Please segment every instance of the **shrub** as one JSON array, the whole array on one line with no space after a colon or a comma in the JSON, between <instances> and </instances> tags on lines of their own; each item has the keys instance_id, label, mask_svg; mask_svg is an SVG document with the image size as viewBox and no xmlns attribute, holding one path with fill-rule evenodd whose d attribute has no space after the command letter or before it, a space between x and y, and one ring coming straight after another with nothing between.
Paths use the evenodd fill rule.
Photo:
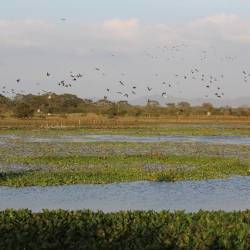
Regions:
<instances>
[{"instance_id":1,"label":"shrub","mask_svg":"<svg viewBox=\"0 0 250 250\"><path fill-rule=\"evenodd\" d=\"M34 109L28 104L24 103L18 103L15 108L14 113L15 116L19 118L27 118L32 117L34 113Z\"/></svg>"},{"instance_id":2,"label":"shrub","mask_svg":"<svg viewBox=\"0 0 250 250\"><path fill-rule=\"evenodd\" d=\"M190 214L179 212L172 213L165 211L157 213L152 211L144 212L137 211L133 212L122 212L105 214L102 212L80 211L72 212L60 210L56 211L50 211L44 210L43 213L33 213L27 210L8 210L0 212L0 249L76 249L134 249L138 250L143 249L192 249L196 250L217 249L250 249L250 210L243 212L201 212Z\"/></svg>"}]
</instances>

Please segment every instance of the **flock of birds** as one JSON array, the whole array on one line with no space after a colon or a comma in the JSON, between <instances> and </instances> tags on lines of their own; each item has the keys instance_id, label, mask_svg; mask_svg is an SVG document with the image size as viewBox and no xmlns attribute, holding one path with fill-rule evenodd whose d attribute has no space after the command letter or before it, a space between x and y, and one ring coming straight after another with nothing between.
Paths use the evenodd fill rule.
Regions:
<instances>
[{"instance_id":1,"label":"flock of birds","mask_svg":"<svg viewBox=\"0 0 250 250\"><path fill-rule=\"evenodd\" d=\"M199 81L206 91L205 97L209 97L212 95L217 98L223 98L225 94L222 88L221 84L226 75L222 74L218 75L214 74L209 74L196 67L192 67L189 72L174 74L168 80L160 81L160 73L155 73L153 74L158 84L161 84L161 89L155 85L143 85L144 91L150 96L153 92L157 91L162 98L167 98L172 88L175 88L180 82L185 81L187 82L192 81ZM117 95L121 98L126 99L135 97L142 93L142 89L140 84L130 84L128 80L124 80L125 73L121 73L121 79L116 80L117 85L116 89L109 87L104 88L105 93L103 93L105 99ZM60 80L58 81L53 78L53 73L49 72L43 73L45 78L50 78L50 81L57 85L58 87L70 89L82 78L86 77L86 73L73 73L73 71L69 71L67 79ZM176 54L180 54L182 49L189 46L185 44L178 44L180 45L162 46L158 46L157 48L162 53L166 53L168 61L175 58ZM11 95L24 94L27 92L23 89L19 90L21 85L23 83L23 79L17 77L16 82L19 86L18 90L13 88L8 89L7 85L0 86L0 93L4 95ZM156 60L160 58L156 53L145 51L144 55L152 60ZM246 70L242 70L243 82L247 83L250 79L250 73ZM202 50L200 54L200 61L205 61L208 57L208 50ZM107 75L102 67L95 67L92 71L98 72L103 76ZM238 58L234 56L226 56L220 59L222 60L233 61ZM52 92L47 90L39 90L38 95L46 94ZM65 18L59 19L64 22L68 20ZM112 58L116 56L116 53L111 53ZM39 86L40 82L35 85ZM185 60L182 56L181 60Z\"/></svg>"},{"instance_id":2,"label":"flock of birds","mask_svg":"<svg viewBox=\"0 0 250 250\"><path fill-rule=\"evenodd\" d=\"M219 83L225 78L224 74L217 76L209 75L202 72L197 68L192 68L188 74L174 74L174 78L179 81L182 80L186 81L189 80L198 80L203 83L205 88L209 89L213 88L213 95L217 98L221 98L225 95ZM134 85L127 87L129 85L123 80L118 80L117 84L121 88L118 90L112 91L110 87L106 87L106 92L104 95L104 99L108 99L109 95L116 94L124 98L128 98L131 96L137 96L137 91L140 86ZM62 88L72 88L77 81L84 77L84 74L80 73L75 74L70 70L69 75L70 80L61 80L56 84ZM173 88L177 81L164 81L160 84L165 89L158 94L162 96L160 97L166 98L171 88ZM9 94L13 95L20 94L24 94L25 90L16 91L14 88L8 90L6 85L2 86L0 91L4 96ZM250 79L250 73L243 69L242 74L243 80L246 84ZM146 86L145 90L148 94L152 93L154 86ZM39 95L51 93L51 91L43 90L37 93ZM22 84L22 79L17 77L16 82L18 85ZM45 77L49 78L53 75L49 72L45 72ZM101 67L97 67L92 70L98 71L102 71ZM210 97L207 93L204 97ZM155 74L156 78L159 74ZM41 85L38 82L37 85ZM124 73L121 74L124 75Z\"/></svg>"}]
</instances>

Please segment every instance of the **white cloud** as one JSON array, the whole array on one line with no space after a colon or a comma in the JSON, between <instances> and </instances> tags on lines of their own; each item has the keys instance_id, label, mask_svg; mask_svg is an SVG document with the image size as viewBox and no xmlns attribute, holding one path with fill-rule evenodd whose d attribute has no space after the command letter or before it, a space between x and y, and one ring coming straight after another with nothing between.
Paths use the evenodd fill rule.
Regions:
<instances>
[{"instance_id":1,"label":"white cloud","mask_svg":"<svg viewBox=\"0 0 250 250\"><path fill-rule=\"evenodd\" d=\"M102 27L106 33L107 31L109 35L114 38L123 39L134 39L138 31L139 27L137 19L122 20L120 19L111 19L113 20L104 21Z\"/></svg>"},{"instance_id":2,"label":"white cloud","mask_svg":"<svg viewBox=\"0 0 250 250\"><path fill-rule=\"evenodd\" d=\"M250 19L244 19L239 16L233 14L229 15L223 14L219 14L217 15L209 16L192 22L188 24L189 31L196 34L196 36L204 39L209 39L209 38L228 41L246 43L250 43Z\"/></svg>"},{"instance_id":3,"label":"white cloud","mask_svg":"<svg viewBox=\"0 0 250 250\"><path fill-rule=\"evenodd\" d=\"M114 19L106 21L103 24L104 28L105 28L116 31L127 31L138 27L138 23L137 19L122 20L120 19Z\"/></svg>"},{"instance_id":4,"label":"white cloud","mask_svg":"<svg viewBox=\"0 0 250 250\"><path fill-rule=\"evenodd\" d=\"M114 76L120 77L120 72L125 72L132 75L127 81L134 82L141 82L141 84L157 84L157 80L153 77L155 72L172 75L181 70L190 70L191 65L200 65L199 52L205 47L210 47L215 44L217 51L216 58L211 59L215 61L205 62L200 67L207 67L208 72L213 72L220 68L220 56L235 55L244 60L237 66L244 68L249 61L246 52L250 42L250 19L245 19L236 15L219 14L198 19L189 23L177 24L142 24L136 19L123 20L119 19L113 19L98 23L86 23L82 24L72 23L70 21L53 23L46 21L33 20L17 21L0 20L0 51L5 69L3 77L12 81L13 71L28 72L28 77L33 76L29 85L36 80L41 71L51 70L53 72L58 72L58 80L67 71L75 68L81 72L87 72L86 85L79 86L78 91L82 90L87 95L92 96L96 94L95 88L100 95L104 93L100 86L104 88L110 84L116 89L118 80ZM180 51L178 59L171 54L171 50L163 51L161 46L179 44L184 44L194 45ZM97 64L106 69L108 74L101 78L104 82L101 86L99 75L93 77L93 69ZM228 89L234 95L237 89L229 88L232 83L238 81L237 74L235 78L229 77ZM235 65L232 65L224 70L230 74L235 69ZM191 94L194 88L187 84L185 91ZM157 60L151 58L152 54L158 56ZM113 58L109 52L116 54ZM50 88L51 84L47 82L47 87ZM242 72L239 67L236 72Z\"/></svg>"},{"instance_id":5,"label":"white cloud","mask_svg":"<svg viewBox=\"0 0 250 250\"><path fill-rule=\"evenodd\" d=\"M171 24L139 25L138 19L131 19L125 20L117 19L107 20L102 23L96 24L75 25L65 24L55 24L39 20L13 21L0 20L0 47L9 48L13 47L18 48L35 48L44 50L49 49L78 51L90 46L94 46L98 48L104 48L121 47L121 49L129 49L136 47L147 46L153 44L170 42L187 41L199 43L214 41L225 41L243 43L250 43L250 20L242 18L236 15L217 14L219 15L210 16L199 19L189 23L176 26Z\"/></svg>"},{"instance_id":6,"label":"white cloud","mask_svg":"<svg viewBox=\"0 0 250 250\"><path fill-rule=\"evenodd\" d=\"M28 20L14 21L0 20L0 45L7 47L13 47L11 46L23 48L24 47L28 48L29 47L37 47L45 45L41 42L45 39L41 39L40 40L41 36L46 36L46 32L47 33L55 27L53 24L44 21Z\"/></svg>"},{"instance_id":7,"label":"white cloud","mask_svg":"<svg viewBox=\"0 0 250 250\"><path fill-rule=\"evenodd\" d=\"M233 23L238 22L239 18L238 16L233 14L229 15L222 13L223 14L212 15L214 16L209 16L196 20L190 23L194 27L202 27L210 25L222 26L226 26Z\"/></svg>"}]
</instances>

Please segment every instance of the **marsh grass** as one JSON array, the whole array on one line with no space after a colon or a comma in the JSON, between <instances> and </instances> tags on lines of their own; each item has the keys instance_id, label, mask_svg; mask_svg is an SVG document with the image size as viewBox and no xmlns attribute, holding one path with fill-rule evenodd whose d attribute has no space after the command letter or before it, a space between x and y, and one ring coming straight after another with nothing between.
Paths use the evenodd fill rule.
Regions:
<instances>
[{"instance_id":1,"label":"marsh grass","mask_svg":"<svg viewBox=\"0 0 250 250\"><path fill-rule=\"evenodd\" d=\"M107 116L92 114L84 115L80 113L75 113L66 115L54 114L51 116L45 116L41 117L37 116L29 119L19 119L12 117L8 116L3 119L0 119L0 127L5 128L35 128L39 129L56 128L77 128L81 127L86 128L108 128L113 129L117 127L123 128L124 127L143 125L148 125L156 127L160 124L205 124L250 124L250 118L247 116L237 117L239 116L222 115L224 116L218 115L209 116L203 115L191 115L187 116L183 115L161 116L154 117L144 116L139 117L129 116L119 116L112 118L108 118Z\"/></svg>"},{"instance_id":2,"label":"marsh grass","mask_svg":"<svg viewBox=\"0 0 250 250\"><path fill-rule=\"evenodd\" d=\"M250 175L250 147L245 145L221 145L209 144L164 142L154 143L110 142L100 142L78 143L73 142L57 143L53 142L49 143L30 142L26 143L14 138L3 138L5 143L0 146L0 163L4 168L0 166L2 173L0 177L0 185L16 186L51 185L91 183L96 184L148 180L155 181L202 180L217 178L227 178L234 175L239 175L243 176ZM149 135L167 135L172 134L177 135L181 134L192 135L241 135L250 134L250 127L246 124L239 124L234 128L231 123L226 125L220 124L211 125L205 124L183 123L164 124L160 118L158 126L155 124L156 120L141 122L124 124L120 119L118 123L103 124L87 125L83 128L56 128L14 129L0 130L0 135L43 136L52 136L88 134L108 134ZM20 166L11 170L11 165ZM22 172L14 173L16 169L22 170Z\"/></svg>"},{"instance_id":3,"label":"marsh grass","mask_svg":"<svg viewBox=\"0 0 250 250\"><path fill-rule=\"evenodd\" d=\"M54 142L49 143L41 142L26 142L10 140L0 146L0 164L5 159L19 156L23 157L34 156L39 157L44 156L48 157L67 156L75 156L79 155L84 156L106 156L110 155L114 156L116 155L120 156L129 155L176 155L202 157L211 157L230 158L234 157L240 159L250 162L250 145L213 144L207 143L179 142L160 142L146 143L124 142L88 142L84 143L74 142L62 142L58 143Z\"/></svg>"},{"instance_id":4,"label":"marsh grass","mask_svg":"<svg viewBox=\"0 0 250 250\"><path fill-rule=\"evenodd\" d=\"M170 155L166 155L158 153L150 153L152 154L128 155L89 155L53 156L43 156L13 157L6 159L7 163L11 164L15 163L27 165L45 165L55 167L59 170L67 169L71 169L91 167L113 167L113 166L122 168L127 167L139 167L137 168L143 167L147 164L161 164L168 168L180 166L201 167L222 167L226 169L230 166L247 166L247 164L237 158L210 157L208 156L190 156Z\"/></svg>"}]
</instances>

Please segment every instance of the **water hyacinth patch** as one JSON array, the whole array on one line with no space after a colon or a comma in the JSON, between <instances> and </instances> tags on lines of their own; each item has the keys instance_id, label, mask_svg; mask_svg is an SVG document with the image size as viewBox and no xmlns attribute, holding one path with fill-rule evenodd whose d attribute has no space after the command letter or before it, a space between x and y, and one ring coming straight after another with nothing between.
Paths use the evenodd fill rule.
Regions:
<instances>
[{"instance_id":1,"label":"water hyacinth patch","mask_svg":"<svg viewBox=\"0 0 250 250\"><path fill-rule=\"evenodd\" d=\"M38 185L43 186L50 185L73 184L99 184L119 182L138 181L144 180L155 181L201 180L220 178L227 178L234 175L238 175L245 176L249 175L249 164L236 158L206 157L183 156L169 155L146 155L116 156L109 155L105 156L57 156L27 157L14 157L7 160L8 163L18 163L31 169L29 170L16 172L6 171L0 179L0 185L11 186L31 186Z\"/></svg>"},{"instance_id":2,"label":"water hyacinth patch","mask_svg":"<svg viewBox=\"0 0 250 250\"><path fill-rule=\"evenodd\" d=\"M250 211L234 212L206 212L202 211L195 213L176 212L172 213L166 211L158 212L149 211L145 212L136 211L132 212L127 211L107 214L102 212L80 211L73 212L60 210L54 211L45 210L41 213L33 213L28 210L8 210L0 212L0 249L111 249L192 249L196 250L225 249L235 250L250 249Z\"/></svg>"}]
</instances>

